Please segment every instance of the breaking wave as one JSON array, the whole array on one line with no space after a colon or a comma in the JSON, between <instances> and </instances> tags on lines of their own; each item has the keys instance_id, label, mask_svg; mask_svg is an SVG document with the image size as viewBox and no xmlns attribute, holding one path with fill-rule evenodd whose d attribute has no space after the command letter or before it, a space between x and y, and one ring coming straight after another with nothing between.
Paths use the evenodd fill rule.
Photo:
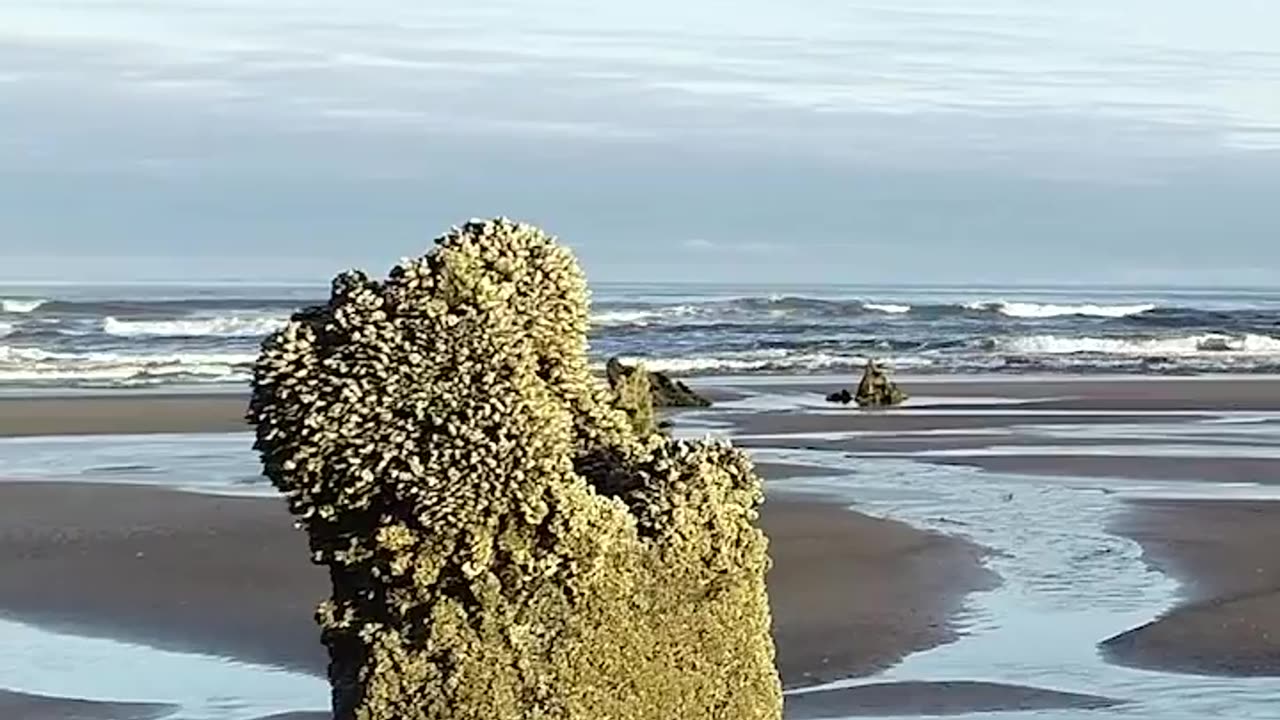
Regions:
<instances>
[{"instance_id":1,"label":"breaking wave","mask_svg":"<svg viewBox=\"0 0 1280 720\"><path fill-rule=\"evenodd\" d=\"M592 361L598 364L611 356L646 358L652 367L679 375L763 373L857 372L869 356L902 370L953 373L1137 373L1280 372L1280 290L1019 290L1015 288L817 287L784 292L762 287L640 286L597 290L590 320ZM297 309L325 302L323 288L261 287L90 287L52 290L17 287L0 290L0 387L45 386L122 386L203 383L233 385L248 381L262 338L281 327Z\"/></svg>"},{"instance_id":2,"label":"breaking wave","mask_svg":"<svg viewBox=\"0 0 1280 720\"><path fill-rule=\"evenodd\" d=\"M288 321L285 317L231 317L194 318L174 320L121 320L114 317L104 318L102 329L106 334L121 337L210 337L247 338L264 336L282 327Z\"/></svg>"},{"instance_id":3,"label":"breaking wave","mask_svg":"<svg viewBox=\"0 0 1280 720\"><path fill-rule=\"evenodd\" d=\"M31 298L0 298L0 311L7 313L21 314L30 313L38 309L48 301L43 299Z\"/></svg>"},{"instance_id":4,"label":"breaking wave","mask_svg":"<svg viewBox=\"0 0 1280 720\"><path fill-rule=\"evenodd\" d=\"M249 379L256 354L223 352L163 354L133 354L109 352L54 352L31 348L0 346L0 381L15 382L46 382L119 385L150 384L179 381L196 382L241 382Z\"/></svg>"},{"instance_id":5,"label":"breaking wave","mask_svg":"<svg viewBox=\"0 0 1280 720\"><path fill-rule=\"evenodd\" d=\"M623 357L623 361L629 363L643 363L648 370L684 375L747 372L801 372L862 369L868 361L868 355L778 350L754 351L734 352L703 356L676 357ZM876 361L892 368L923 368L933 365L932 359L916 356L905 356L896 358L877 357Z\"/></svg>"},{"instance_id":6,"label":"breaking wave","mask_svg":"<svg viewBox=\"0 0 1280 720\"><path fill-rule=\"evenodd\" d=\"M1280 355L1280 338L1255 334L1230 335L1220 334L1201 334L1185 336L1154 338L1094 337L1062 337L1051 335L1040 335L997 339L993 344L998 351L1025 354L1079 354L1165 356L1185 356L1209 353L1230 353L1260 355Z\"/></svg>"},{"instance_id":7,"label":"breaking wave","mask_svg":"<svg viewBox=\"0 0 1280 720\"><path fill-rule=\"evenodd\" d=\"M863 306L864 309L872 312L877 312L896 315L905 314L911 312L913 306L901 304L888 304L866 303Z\"/></svg>"},{"instance_id":8,"label":"breaking wave","mask_svg":"<svg viewBox=\"0 0 1280 720\"><path fill-rule=\"evenodd\" d=\"M860 317L895 316L924 320L983 317L1013 320L1042 320L1078 318L1120 319L1138 317L1161 309L1156 303L1103 304L1093 303L1065 304L1000 300L982 300L966 302L907 302L895 300L839 299L800 296L775 295L769 296L713 299L675 304L612 305L598 309L592 316L593 326L602 327L634 325L641 326L687 322L693 317L702 322L802 320L806 318L816 320L847 319ZM1194 320L1195 309L1187 309Z\"/></svg>"},{"instance_id":9,"label":"breaking wave","mask_svg":"<svg viewBox=\"0 0 1280 720\"><path fill-rule=\"evenodd\" d=\"M697 307L692 305L676 305L641 309L624 309L602 310L591 315L591 323L595 326L602 327L632 325L644 326L668 319L686 318L696 315L699 311Z\"/></svg>"},{"instance_id":10,"label":"breaking wave","mask_svg":"<svg viewBox=\"0 0 1280 720\"><path fill-rule=\"evenodd\" d=\"M1041 319L1076 316L1082 317L1119 318L1135 316L1150 312L1158 307L1154 304L1136 304L1114 305L1081 304L1065 305L1033 303L1035 302L982 301L965 304L967 310L995 312L1013 318Z\"/></svg>"}]
</instances>

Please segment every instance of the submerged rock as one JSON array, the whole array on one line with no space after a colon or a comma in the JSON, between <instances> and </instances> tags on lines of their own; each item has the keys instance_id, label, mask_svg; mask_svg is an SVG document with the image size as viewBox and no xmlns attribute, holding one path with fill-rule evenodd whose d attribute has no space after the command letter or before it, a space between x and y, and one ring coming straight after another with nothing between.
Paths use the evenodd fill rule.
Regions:
<instances>
[{"instance_id":1,"label":"submerged rock","mask_svg":"<svg viewBox=\"0 0 1280 720\"><path fill-rule=\"evenodd\" d=\"M847 388L827 396L827 402L847 404L854 401L861 407L889 407L899 405L910 397L900 389L874 361L868 361L862 378L855 393L851 393Z\"/></svg>"},{"instance_id":2,"label":"submerged rock","mask_svg":"<svg viewBox=\"0 0 1280 720\"><path fill-rule=\"evenodd\" d=\"M425 256L403 262L379 283L356 271L336 277L328 304L301 312L265 343L256 367L250 412L265 470L309 536L314 561L329 568L333 594L316 612L328 650L335 720L521 719L600 720L779 720L782 706L765 585L767 540L756 526L763 485L746 455L724 443L675 441L657 432L640 380L615 393L591 376L585 349L589 318L583 277L571 253L534 227L500 219L455 227Z\"/></svg>"},{"instance_id":3,"label":"submerged rock","mask_svg":"<svg viewBox=\"0 0 1280 720\"><path fill-rule=\"evenodd\" d=\"M624 365L618 358L612 358L607 362L606 373L609 383L615 390L629 382L634 382L630 379L640 374L647 375L647 385L652 397L652 404L656 407L710 407L712 402L694 391L683 382L670 378L666 373L649 371L644 373L641 367Z\"/></svg>"}]
</instances>

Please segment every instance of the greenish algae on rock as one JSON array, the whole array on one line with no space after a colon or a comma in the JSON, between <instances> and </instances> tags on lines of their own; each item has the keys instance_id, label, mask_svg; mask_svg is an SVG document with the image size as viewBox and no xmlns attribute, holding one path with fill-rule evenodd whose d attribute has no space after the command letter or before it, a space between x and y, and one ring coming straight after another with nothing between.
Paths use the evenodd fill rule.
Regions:
<instances>
[{"instance_id":1,"label":"greenish algae on rock","mask_svg":"<svg viewBox=\"0 0 1280 720\"><path fill-rule=\"evenodd\" d=\"M713 403L694 391L681 381L673 379L664 373L648 371L641 365L627 365L617 358L611 358L606 365L606 377L611 387L621 393L623 385L629 382L635 382L634 378L638 375L645 376L653 406L667 408L697 408L710 407Z\"/></svg>"},{"instance_id":2,"label":"greenish algae on rock","mask_svg":"<svg viewBox=\"0 0 1280 720\"><path fill-rule=\"evenodd\" d=\"M499 218L454 228L424 257L404 261L381 283L355 271L336 277L328 305L303 311L265 343L257 366L250 412L265 470L309 535L314 561L330 568L334 594L317 612L330 662L336 720L523 719L624 720L778 720L782 708L765 586L768 541L756 525L763 487L747 455L723 443L674 441L658 433L631 396L622 400L590 374L586 352L588 310L586 282L571 253L536 228Z\"/></svg>"}]
</instances>

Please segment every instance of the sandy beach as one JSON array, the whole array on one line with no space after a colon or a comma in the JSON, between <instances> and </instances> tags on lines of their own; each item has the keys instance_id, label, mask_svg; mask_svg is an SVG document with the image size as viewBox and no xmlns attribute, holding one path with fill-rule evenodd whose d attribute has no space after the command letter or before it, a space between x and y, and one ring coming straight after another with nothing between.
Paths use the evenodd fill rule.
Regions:
<instances>
[{"instance_id":1,"label":"sandy beach","mask_svg":"<svg viewBox=\"0 0 1280 720\"><path fill-rule=\"evenodd\" d=\"M315 605L328 594L324 570L309 564L305 535L294 530L281 500L213 497L160 489L124 486L0 483L0 611L16 619L87 634L101 634L170 649L207 652L319 674L325 673L327 659L311 617ZM905 525L868 518L833 506L775 498L766 504L762 522L770 534L775 565L770 578L780 665L788 686L874 672L912 652L932 647L953 638L948 619L967 592L991 582L980 566L980 552L966 543L917 531Z\"/></svg>"},{"instance_id":2,"label":"sandy beach","mask_svg":"<svg viewBox=\"0 0 1280 720\"><path fill-rule=\"evenodd\" d=\"M41 482L0 482L0 612L10 618L76 634L124 639L170 650L195 651L322 675L327 661L310 614L328 587L323 572L308 563L306 545L277 498L213 496L153 486L99 483L80 477ZM1280 411L1280 391L1274 381L1206 380L1001 382L928 379L910 387L919 401L900 411L873 414L823 406L820 395L834 387L823 379L804 384L721 383L713 389L726 407L686 418L715 424L749 447L830 449L854 458L881 454L922 463L962 464L993 471L1084 477L1156 478L1163 481L1274 482L1274 462L1262 457L1213 457L1213 447L1252 447L1250 437L1194 431L1208 452L1193 458L1159 456L1163 433L1199 428L1219 413ZM790 481L824 478L831 470L768 457L758 464L771 490L761 521L770 536L774 566L769 579L781 676L790 689L876 674L923 650L944 646L965 635L957 620L971 592L994 588L1001 580L986 568L987 552L971 541L852 511L817 495L791 495ZM1106 656L1117 663L1185 672L1276 675L1276 604L1280 567L1266 550L1276 545L1276 503L1258 502L1137 500L1112 530L1142 544L1150 565L1184 582L1184 606L1105 643ZM141 395L0 400L0 436L244 431L242 397ZM912 680L792 697L790 717L809 717L987 711L1037 707L1091 707L1119 700L997 683L920 683ZM43 720L59 707L57 698L5 695L8 718ZM104 703L85 710L87 718L131 717ZM996 445L1020 450L1009 457L973 455ZM759 410L751 404L767 397L787 397L782 406ZM1125 442L1128 455L1113 452L1115 442ZM941 449L961 456L931 456Z\"/></svg>"},{"instance_id":3,"label":"sandy beach","mask_svg":"<svg viewBox=\"0 0 1280 720\"><path fill-rule=\"evenodd\" d=\"M1280 545L1280 502L1164 500L1135 503L1130 513L1115 525L1117 531L1142 543L1148 560L1155 568L1184 580L1185 603L1150 624L1108 640L1103 647L1114 661L1140 667L1213 675L1280 675L1280 563L1275 552Z\"/></svg>"},{"instance_id":4,"label":"sandy beach","mask_svg":"<svg viewBox=\"0 0 1280 720\"><path fill-rule=\"evenodd\" d=\"M853 676L868 675L892 665L907 654L935 647L956 637L950 621L967 592L992 586L996 579L981 569L981 549L953 538L921 532L904 524L867 517L830 504L791 501L775 498L763 508L762 526L770 536L774 566L768 578L780 669L786 686L806 685Z\"/></svg>"},{"instance_id":5,"label":"sandy beach","mask_svg":"<svg viewBox=\"0 0 1280 720\"><path fill-rule=\"evenodd\" d=\"M25 720L154 720L172 713L176 708L160 704L95 702L4 691L0 690L0 716Z\"/></svg>"},{"instance_id":6,"label":"sandy beach","mask_svg":"<svg viewBox=\"0 0 1280 720\"><path fill-rule=\"evenodd\" d=\"M237 393L220 394L110 395L53 397L0 397L0 437L24 437L28 436L247 431L251 429L244 419L248 396Z\"/></svg>"}]
</instances>

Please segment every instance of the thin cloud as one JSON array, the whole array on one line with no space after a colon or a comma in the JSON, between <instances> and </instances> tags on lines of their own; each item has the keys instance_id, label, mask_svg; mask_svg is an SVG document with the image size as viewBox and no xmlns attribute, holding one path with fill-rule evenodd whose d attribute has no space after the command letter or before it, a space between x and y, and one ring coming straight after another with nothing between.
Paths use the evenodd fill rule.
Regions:
<instances>
[{"instance_id":1,"label":"thin cloud","mask_svg":"<svg viewBox=\"0 0 1280 720\"><path fill-rule=\"evenodd\" d=\"M695 253L720 253L754 255L771 255L780 251L782 246L772 243L753 240L729 241L714 241L703 238L695 238L684 241L683 245L685 249Z\"/></svg>"}]
</instances>

